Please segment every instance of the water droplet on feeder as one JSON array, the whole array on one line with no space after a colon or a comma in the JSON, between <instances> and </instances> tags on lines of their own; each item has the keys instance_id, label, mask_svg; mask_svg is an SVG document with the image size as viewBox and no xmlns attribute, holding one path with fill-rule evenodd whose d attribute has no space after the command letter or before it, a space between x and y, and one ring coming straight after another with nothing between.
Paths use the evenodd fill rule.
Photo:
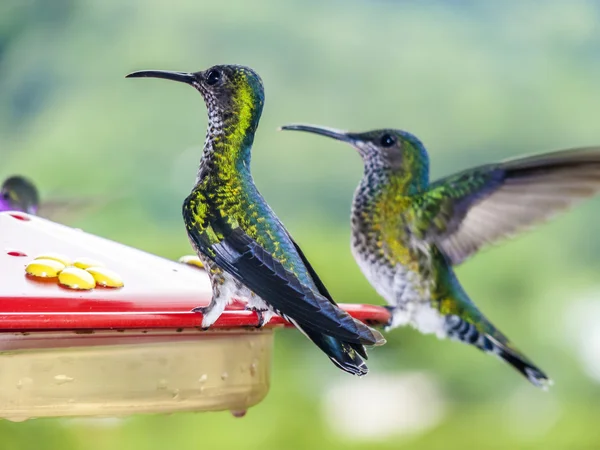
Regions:
<instances>
[{"instance_id":1,"label":"water droplet on feeder","mask_svg":"<svg viewBox=\"0 0 600 450\"><path fill-rule=\"evenodd\" d=\"M199 383L205 383L207 381L208 377L208 375L207 374L203 374L198 380Z\"/></svg>"},{"instance_id":2,"label":"water droplet on feeder","mask_svg":"<svg viewBox=\"0 0 600 450\"><path fill-rule=\"evenodd\" d=\"M247 412L247 410L230 410L231 414L236 418L241 418L245 416Z\"/></svg>"},{"instance_id":3,"label":"water droplet on feeder","mask_svg":"<svg viewBox=\"0 0 600 450\"><path fill-rule=\"evenodd\" d=\"M256 375L258 367L258 363L255 361L253 361L250 366L250 373L253 377Z\"/></svg>"},{"instance_id":4,"label":"water droplet on feeder","mask_svg":"<svg viewBox=\"0 0 600 450\"><path fill-rule=\"evenodd\" d=\"M166 379L160 379L157 384L157 389L160 390L165 390L167 387L168 383Z\"/></svg>"},{"instance_id":5,"label":"water droplet on feeder","mask_svg":"<svg viewBox=\"0 0 600 450\"><path fill-rule=\"evenodd\" d=\"M223 381L227 380L227 379L229 376L230 375L226 372L223 372L221 376L221 378Z\"/></svg>"},{"instance_id":6,"label":"water droplet on feeder","mask_svg":"<svg viewBox=\"0 0 600 450\"><path fill-rule=\"evenodd\" d=\"M74 381L74 378L68 376L63 374L58 375L54 376L54 381L55 379L56 383L60 385Z\"/></svg>"}]
</instances>

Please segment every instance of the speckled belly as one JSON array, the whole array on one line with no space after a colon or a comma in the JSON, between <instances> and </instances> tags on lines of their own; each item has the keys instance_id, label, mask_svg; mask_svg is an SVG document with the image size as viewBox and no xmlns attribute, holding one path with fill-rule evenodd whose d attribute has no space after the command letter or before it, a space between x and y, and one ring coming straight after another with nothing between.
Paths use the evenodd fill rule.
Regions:
<instances>
[{"instance_id":1,"label":"speckled belly","mask_svg":"<svg viewBox=\"0 0 600 450\"><path fill-rule=\"evenodd\" d=\"M436 309L432 307L430 285L423 281L420 274L400 264L394 266L390 265L384 260L375 258L371 255L364 253L353 247L353 252L356 260L366 277L381 296L393 307L391 320L387 328L410 325L424 333L433 333L441 337L445 336L444 319Z\"/></svg>"},{"instance_id":2,"label":"speckled belly","mask_svg":"<svg viewBox=\"0 0 600 450\"><path fill-rule=\"evenodd\" d=\"M392 306L400 306L407 303L426 300L423 296L424 289L421 284L419 274L400 264L393 266L383 259L379 259L363 252L354 247L352 250L355 258L359 266L366 277L381 296Z\"/></svg>"}]
</instances>

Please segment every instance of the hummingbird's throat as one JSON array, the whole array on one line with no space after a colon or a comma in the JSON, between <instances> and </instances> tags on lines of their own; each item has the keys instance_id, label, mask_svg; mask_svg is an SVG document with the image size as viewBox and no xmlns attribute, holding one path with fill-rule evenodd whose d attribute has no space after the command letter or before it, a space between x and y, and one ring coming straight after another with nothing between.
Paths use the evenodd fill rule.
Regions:
<instances>
[{"instance_id":1,"label":"hummingbird's throat","mask_svg":"<svg viewBox=\"0 0 600 450\"><path fill-rule=\"evenodd\" d=\"M248 83L239 83L230 96L218 98L208 93L204 96L208 112L208 127L203 154L198 175L198 180L207 175L216 173L223 176L233 175L237 173L249 175L251 149L262 111L263 101L261 96L256 93Z\"/></svg>"},{"instance_id":2,"label":"hummingbird's throat","mask_svg":"<svg viewBox=\"0 0 600 450\"><path fill-rule=\"evenodd\" d=\"M239 173L249 171L252 145L255 131L254 127L248 127L247 123L239 120L239 115L214 110L209 110L209 120L204 147L197 178L197 183L206 176L212 174L227 176L227 174Z\"/></svg>"}]
</instances>

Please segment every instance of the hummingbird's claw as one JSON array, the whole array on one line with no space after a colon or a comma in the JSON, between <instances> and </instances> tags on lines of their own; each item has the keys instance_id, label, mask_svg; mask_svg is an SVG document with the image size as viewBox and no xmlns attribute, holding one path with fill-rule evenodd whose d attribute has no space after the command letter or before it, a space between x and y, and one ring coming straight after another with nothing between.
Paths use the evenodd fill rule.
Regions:
<instances>
[{"instance_id":1,"label":"hummingbird's claw","mask_svg":"<svg viewBox=\"0 0 600 450\"><path fill-rule=\"evenodd\" d=\"M257 311L259 310L255 311L258 317L258 322L256 326L256 328L260 329L261 328L265 325L264 319L264 315L262 311Z\"/></svg>"},{"instance_id":2,"label":"hummingbird's claw","mask_svg":"<svg viewBox=\"0 0 600 450\"><path fill-rule=\"evenodd\" d=\"M207 306L205 307L196 307L191 310L191 312L196 313L200 313L204 316L209 312L210 308ZM203 331L207 331L210 327L211 326L201 326L201 327Z\"/></svg>"},{"instance_id":3,"label":"hummingbird's claw","mask_svg":"<svg viewBox=\"0 0 600 450\"><path fill-rule=\"evenodd\" d=\"M252 307L246 306L246 310L252 311L256 313L258 317L258 322L256 326L256 328L260 329L266 325L267 321L265 317L265 313L269 310L267 309L263 309L255 307Z\"/></svg>"}]
</instances>

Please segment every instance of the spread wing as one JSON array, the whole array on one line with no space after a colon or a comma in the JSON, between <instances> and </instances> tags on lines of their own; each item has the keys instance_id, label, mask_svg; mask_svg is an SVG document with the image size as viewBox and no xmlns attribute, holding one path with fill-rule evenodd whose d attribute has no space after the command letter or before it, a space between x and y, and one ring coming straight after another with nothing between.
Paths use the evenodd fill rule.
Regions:
<instances>
[{"instance_id":1,"label":"spread wing","mask_svg":"<svg viewBox=\"0 0 600 450\"><path fill-rule=\"evenodd\" d=\"M427 192L419 197L412 212L415 224L413 232L418 236L437 245L450 259L453 264L459 264L484 246L544 221L559 212L600 191L600 147L568 150L516 159L497 164L478 167L440 180L433 184Z\"/></svg>"}]
</instances>

